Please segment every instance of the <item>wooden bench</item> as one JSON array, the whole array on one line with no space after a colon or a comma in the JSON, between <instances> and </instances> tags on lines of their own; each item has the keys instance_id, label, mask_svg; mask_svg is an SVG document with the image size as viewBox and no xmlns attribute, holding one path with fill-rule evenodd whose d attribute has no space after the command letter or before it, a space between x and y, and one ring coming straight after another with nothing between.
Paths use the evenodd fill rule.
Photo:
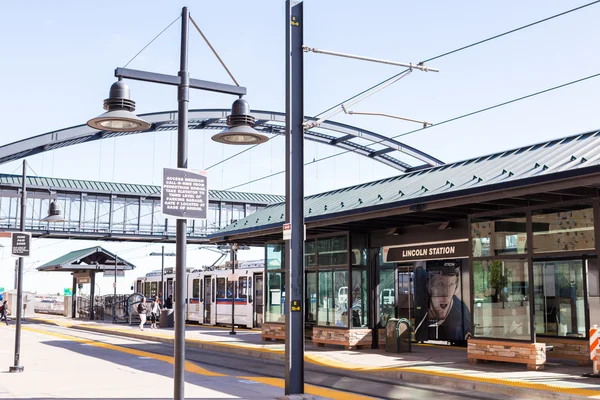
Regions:
<instances>
[{"instance_id":1,"label":"wooden bench","mask_svg":"<svg viewBox=\"0 0 600 400\"><path fill-rule=\"evenodd\" d=\"M546 352L552 350L552 346L548 346L544 343L524 343L503 341L499 340L477 339L468 339L468 351L467 355L469 364L475 364L487 361L496 361L518 363L526 364L529 370L539 370L544 369L544 365L546 361Z\"/></svg>"}]
</instances>

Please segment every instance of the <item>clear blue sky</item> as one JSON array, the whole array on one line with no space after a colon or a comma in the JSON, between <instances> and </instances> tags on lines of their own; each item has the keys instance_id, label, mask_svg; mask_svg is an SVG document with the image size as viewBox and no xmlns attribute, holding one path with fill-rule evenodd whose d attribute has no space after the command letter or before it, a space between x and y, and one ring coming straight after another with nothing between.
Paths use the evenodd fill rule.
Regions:
<instances>
[{"instance_id":1,"label":"clear blue sky","mask_svg":"<svg viewBox=\"0 0 600 400\"><path fill-rule=\"evenodd\" d=\"M106 1L99 3L68 1L34 1L5 3L0 14L0 88L0 115L3 121L0 144L83 123L102 112L102 102L114 80L113 69L123 65L180 14L183 1ZM441 73L415 73L351 108L356 111L380 112L436 122L600 72L598 48L600 5L596 5L490 42L431 62ZM313 47L404 62L417 62L586 3L581 1L480 2L327 1L305 0L305 44ZM400 140L449 162L598 128L600 78L594 79L482 114L406 136ZM254 109L284 111L284 0L248 1L189 2L190 12L240 83L248 88L247 100ZM175 165L175 132L106 140L67 148L27 159L35 173L46 176L158 184L162 167ZM305 114L314 115L398 72L400 68L309 53L305 55ZM395 170L352 155L344 155L306 168L306 193L315 193L396 174ZM283 169L283 139L279 138L210 171L210 188L224 189ZM178 71L180 26L178 21L130 64L131 68L174 74ZM173 110L177 108L175 88L139 82L129 82L139 113ZM230 83L229 77L192 27L189 65L194 78ZM221 146L210 141L210 133L190 132L190 167L203 169L240 150L236 147ZM333 119L392 136L418 128L413 124L385 118L338 115ZM46 261L88 243L38 241L39 250L32 260ZM190 108L228 108L235 98L192 90ZM157 250L151 246L136 250L132 244L105 244L112 251L127 251L141 265L133 275L141 275L155 263L143 255ZM282 193L282 175L238 188L245 191ZM331 155L339 151L307 142L306 160ZM11 259L3 257L0 266L0 286L12 286ZM0 165L0 172L11 173L19 170L19 162ZM47 287L51 279L30 274L32 282ZM56 286L71 281L65 276Z\"/></svg>"}]
</instances>

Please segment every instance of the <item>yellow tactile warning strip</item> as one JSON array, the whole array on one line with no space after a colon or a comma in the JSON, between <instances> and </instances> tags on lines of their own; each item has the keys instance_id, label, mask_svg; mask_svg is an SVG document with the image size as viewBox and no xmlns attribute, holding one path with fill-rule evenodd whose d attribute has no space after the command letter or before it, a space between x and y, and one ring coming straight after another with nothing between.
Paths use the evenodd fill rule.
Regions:
<instances>
[{"instance_id":1,"label":"yellow tactile warning strip","mask_svg":"<svg viewBox=\"0 0 600 400\"><path fill-rule=\"evenodd\" d=\"M433 370L422 367L376 367L337 361L321 355L312 353L305 353L305 361L316 365L343 370L370 372L404 372L457 379L466 381L487 383L529 389L583 396L594 397L598 396L600 399L600 390L581 388L576 388L547 383L529 382L506 378L498 378L474 376L455 372ZM188 341L209 344L216 346L242 348L253 351L277 353L283 354L284 352L278 349L268 349L256 346L250 346L239 343L222 343L196 339L186 339ZM84 327L104 332L113 332L117 329L104 329L100 327L86 324ZM154 333L143 336L148 338L159 336L173 340L172 336L162 335ZM74 324L65 323L59 326L75 327ZM55 323L55 320L46 320L38 318L45 322ZM123 332L131 332L131 330L119 330ZM136 332L144 335L145 332Z\"/></svg>"},{"instance_id":2,"label":"yellow tactile warning strip","mask_svg":"<svg viewBox=\"0 0 600 400\"><path fill-rule=\"evenodd\" d=\"M121 352L141 357L149 357L161 361L173 364L173 357L160 355L144 351L132 349L93 340L88 340L79 338L72 336L59 333L46 331L29 327L23 327L22 329L34 332L56 337L67 340L112 350ZM186 371L207 376L228 376L223 374L213 372L200 367L197 365L190 362L186 361L185 366Z\"/></svg>"},{"instance_id":3,"label":"yellow tactile warning strip","mask_svg":"<svg viewBox=\"0 0 600 400\"><path fill-rule=\"evenodd\" d=\"M83 339L68 335L27 327L23 327L22 329L67 340L121 352L141 357L146 357L173 364L175 359L170 356L166 356L153 353L110 344L93 340ZM312 385L305 385L305 390L307 394L323 397L334 400L374 400L374 398L325 388ZM236 376L236 378L249 380L275 387L284 388L284 380L279 378L275 378L251 376ZM215 377L224 377L229 375L213 372L199 366L189 361L185 361L185 371L206 376ZM68 326L73 324L66 323L60 326Z\"/></svg>"},{"instance_id":4,"label":"yellow tactile warning strip","mask_svg":"<svg viewBox=\"0 0 600 400\"><path fill-rule=\"evenodd\" d=\"M374 398L348 393L342 393L336 390L319 387L305 384L305 391L310 394L331 399L349 400L370 399ZM255 381L272 386L284 388L284 380L279 378L259 377L247 377L239 377L238 378L251 380Z\"/></svg>"}]
</instances>

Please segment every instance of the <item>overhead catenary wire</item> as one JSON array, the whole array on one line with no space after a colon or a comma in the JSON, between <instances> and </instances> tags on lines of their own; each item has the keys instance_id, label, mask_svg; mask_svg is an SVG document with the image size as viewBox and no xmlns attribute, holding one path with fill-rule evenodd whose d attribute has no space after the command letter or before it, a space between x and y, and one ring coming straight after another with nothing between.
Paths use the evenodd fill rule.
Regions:
<instances>
[{"instance_id":1,"label":"overhead catenary wire","mask_svg":"<svg viewBox=\"0 0 600 400\"><path fill-rule=\"evenodd\" d=\"M369 144L368 147L378 144L385 140L394 139L412 134L426 129L429 130L438 126L464 118L504 106L542 94L578 83L600 76L600 72L592 75L539 91L523 96L491 106L457 116L431 125L426 128L422 128L404 133ZM231 190L236 188L281 174L285 172L284 170L255 179L250 182L245 182L228 188L223 190ZM318 159L315 159L303 165L306 166L339 156L351 152L351 150L346 150L338 153Z\"/></svg>"},{"instance_id":2,"label":"overhead catenary wire","mask_svg":"<svg viewBox=\"0 0 600 400\"><path fill-rule=\"evenodd\" d=\"M179 16L165 28L157 35L147 44L122 67L125 68L138 56L148 47L160 36L170 27L182 17L180 16Z\"/></svg>"},{"instance_id":3,"label":"overhead catenary wire","mask_svg":"<svg viewBox=\"0 0 600 400\"><path fill-rule=\"evenodd\" d=\"M432 57L421 62L423 63L438 59L479 45L525 29L551 20L599 3L600 3L600 0L591 2L548 17L536 21L504 32L487 38ZM319 118L325 114L337 108L342 106L351 101L359 98L381 85L388 85L394 82L400 76L401 76L411 69L406 69L394 75L389 78L374 85L343 101L313 116L313 120L324 120L328 118L323 119ZM246 151L242 151L214 165L217 165L223 162L228 161L244 153ZM277 175L282 172L279 172L266 176L271 177ZM349 151L345 151L337 154L345 154ZM337 156L335 154L324 159ZM381 142L375 142L371 144L377 144Z\"/></svg>"}]
</instances>

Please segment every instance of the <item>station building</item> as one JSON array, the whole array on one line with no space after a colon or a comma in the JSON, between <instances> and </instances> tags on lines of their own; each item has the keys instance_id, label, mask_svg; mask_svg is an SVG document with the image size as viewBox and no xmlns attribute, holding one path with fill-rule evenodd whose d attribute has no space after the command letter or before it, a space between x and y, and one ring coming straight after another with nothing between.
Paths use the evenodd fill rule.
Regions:
<instances>
[{"instance_id":1,"label":"station building","mask_svg":"<svg viewBox=\"0 0 600 400\"><path fill-rule=\"evenodd\" d=\"M600 323L600 307L598 262L599 246L594 234L600 227L600 131L593 131L435 167L415 168L401 175L306 197L304 204L307 235L304 248L305 290L304 317L307 335L314 343L377 348L384 342L384 328L389 318L405 318L410 321L415 341L439 340L457 344L469 342L468 357L501 360L507 357L538 367L545 362L545 350L553 349L552 357L574 360L584 363L589 361L588 332L591 325ZM265 247L265 269L263 338L285 339L285 244L281 237L285 209L282 203L270 206L232 224L210 237L212 242L235 242ZM494 349L498 344L510 357Z\"/></svg>"}]
</instances>

